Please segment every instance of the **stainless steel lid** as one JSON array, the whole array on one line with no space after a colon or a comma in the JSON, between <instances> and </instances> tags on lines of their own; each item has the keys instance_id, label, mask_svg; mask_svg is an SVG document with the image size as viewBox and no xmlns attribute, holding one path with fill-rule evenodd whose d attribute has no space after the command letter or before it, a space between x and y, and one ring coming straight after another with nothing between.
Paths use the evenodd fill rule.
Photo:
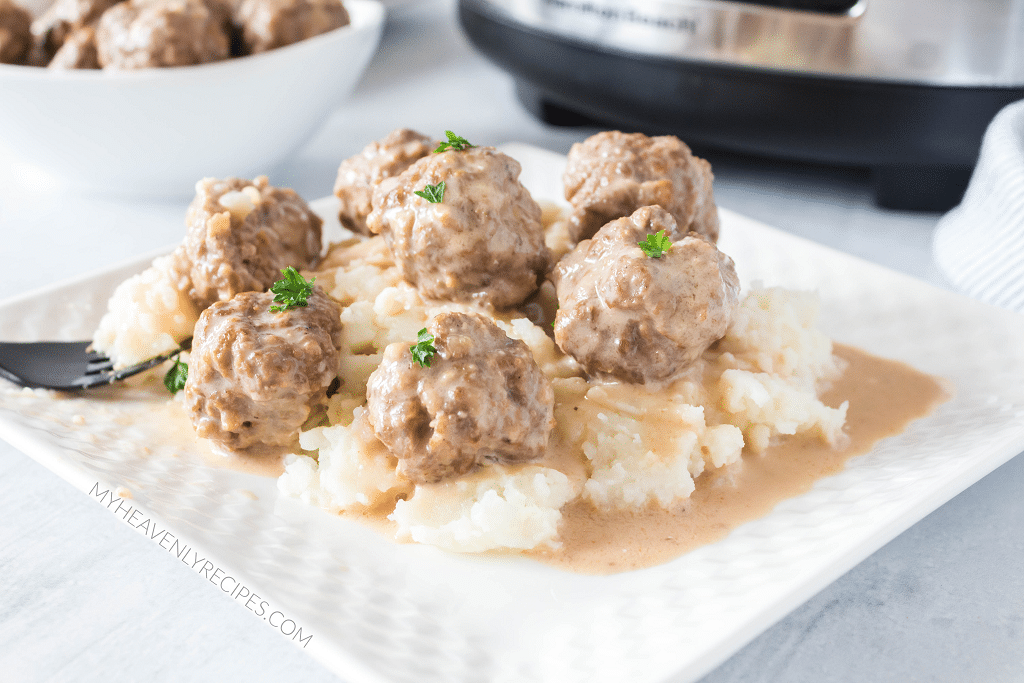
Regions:
<instances>
[{"instance_id":1,"label":"stainless steel lid","mask_svg":"<svg viewBox=\"0 0 1024 683\"><path fill-rule=\"evenodd\" d=\"M485 0L488 5L520 23L537 30L601 48L633 54L832 76L945 86L1018 86L1024 84L1024 0L858 0L845 10L826 12L784 9L753 3L722 0Z\"/></svg>"}]
</instances>

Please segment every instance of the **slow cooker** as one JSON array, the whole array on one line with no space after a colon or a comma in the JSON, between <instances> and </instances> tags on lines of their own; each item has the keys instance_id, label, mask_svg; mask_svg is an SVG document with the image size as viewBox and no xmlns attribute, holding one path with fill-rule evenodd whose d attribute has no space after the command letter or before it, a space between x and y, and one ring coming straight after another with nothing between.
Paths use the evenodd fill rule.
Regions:
<instances>
[{"instance_id":1,"label":"slow cooker","mask_svg":"<svg viewBox=\"0 0 1024 683\"><path fill-rule=\"evenodd\" d=\"M1024 0L459 0L460 23L477 49L515 77L519 99L534 113L552 124L590 124L656 134L675 133L691 145L831 164L870 167L879 205L892 208L943 210L958 203L977 157L984 128L1001 107L1024 96Z\"/></svg>"}]
</instances>

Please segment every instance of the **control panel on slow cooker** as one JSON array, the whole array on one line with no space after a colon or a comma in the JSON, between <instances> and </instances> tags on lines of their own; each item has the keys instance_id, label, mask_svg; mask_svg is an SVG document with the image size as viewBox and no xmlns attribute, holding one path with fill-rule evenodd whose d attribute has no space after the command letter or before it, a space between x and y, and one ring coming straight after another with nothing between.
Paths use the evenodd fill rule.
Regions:
<instances>
[{"instance_id":1,"label":"control panel on slow cooker","mask_svg":"<svg viewBox=\"0 0 1024 683\"><path fill-rule=\"evenodd\" d=\"M831 14L844 14L857 5L860 0L730 0L730 1L776 8L809 11Z\"/></svg>"}]
</instances>

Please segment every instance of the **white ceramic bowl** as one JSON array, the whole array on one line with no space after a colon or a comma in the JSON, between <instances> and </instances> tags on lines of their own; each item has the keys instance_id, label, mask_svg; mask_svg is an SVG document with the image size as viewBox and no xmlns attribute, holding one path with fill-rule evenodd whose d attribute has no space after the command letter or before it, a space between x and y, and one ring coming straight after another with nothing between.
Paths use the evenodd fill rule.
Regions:
<instances>
[{"instance_id":1,"label":"white ceramic bowl","mask_svg":"<svg viewBox=\"0 0 1024 683\"><path fill-rule=\"evenodd\" d=\"M352 21L348 26L266 53L198 66L119 72L88 70L58 71L33 67L0 65L0 147L76 188L115 194L175 195L191 192L196 180L209 176L251 177L263 173L299 148L323 123L335 107L354 88L379 43L385 10L378 0L344 0Z\"/></svg>"}]
</instances>

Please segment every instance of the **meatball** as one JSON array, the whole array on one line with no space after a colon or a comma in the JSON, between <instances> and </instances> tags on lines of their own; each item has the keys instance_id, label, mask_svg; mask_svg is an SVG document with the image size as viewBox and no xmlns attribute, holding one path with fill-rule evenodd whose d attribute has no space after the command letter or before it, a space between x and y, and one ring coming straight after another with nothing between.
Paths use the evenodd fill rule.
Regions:
<instances>
[{"instance_id":1,"label":"meatball","mask_svg":"<svg viewBox=\"0 0 1024 683\"><path fill-rule=\"evenodd\" d=\"M94 26L104 12L121 0L56 0L32 25L32 31L42 54L41 61L48 62L64 44L67 39L77 30L87 26Z\"/></svg>"},{"instance_id":2,"label":"meatball","mask_svg":"<svg viewBox=\"0 0 1024 683\"><path fill-rule=\"evenodd\" d=\"M195 328L185 392L185 402L198 435L230 449L243 449L258 444L285 445L291 442L313 407L325 401L327 388L337 378L341 329L340 306L315 286L307 307L270 312L275 294L263 292L248 292L215 304L203 312Z\"/></svg>"},{"instance_id":3,"label":"meatball","mask_svg":"<svg viewBox=\"0 0 1024 683\"><path fill-rule=\"evenodd\" d=\"M234 23L241 28L241 37L245 53L257 53L288 45L332 30L350 24L349 15L340 0L241 0L234 13Z\"/></svg>"},{"instance_id":4,"label":"meatball","mask_svg":"<svg viewBox=\"0 0 1024 683\"><path fill-rule=\"evenodd\" d=\"M732 260L705 237L693 232L683 236L673 216L660 207L644 207L601 228L591 240L584 240L554 268L553 274L559 305L554 324L555 340L562 350L576 359L589 375L600 378L656 384L672 380L694 362L706 348L725 334L738 302L739 283ZM637 243L662 230L673 241L669 250L658 258L648 256Z\"/></svg>"},{"instance_id":5,"label":"meatball","mask_svg":"<svg viewBox=\"0 0 1024 683\"><path fill-rule=\"evenodd\" d=\"M220 300L226 300L241 292L265 290L281 277L281 269L290 266L300 269L315 265L320 253L322 221L293 190L270 186L265 175L252 181L235 178L201 180L196 187L197 193L186 214L187 231L177 269L188 277L190 284L189 297L202 308Z\"/></svg>"},{"instance_id":6,"label":"meatball","mask_svg":"<svg viewBox=\"0 0 1024 683\"><path fill-rule=\"evenodd\" d=\"M684 143L674 136L649 137L642 134L628 134L612 131L597 134L571 148L564 177L565 197L573 205L569 221L574 240L590 238L604 223L629 215L639 207L658 204L672 214L682 230L697 232L716 242L719 231L719 221L712 189L712 174L710 166L705 160L695 157Z\"/></svg>"},{"instance_id":7,"label":"meatball","mask_svg":"<svg viewBox=\"0 0 1024 683\"><path fill-rule=\"evenodd\" d=\"M550 256L544 241L540 207L518 180L522 168L517 161L489 147L435 153L419 160L397 177L380 183L373 192L373 209L366 221L371 232L382 234L392 251L402 276L428 299L485 302L500 308L520 304L537 289L539 280L547 271ZM442 200L434 203L414 193L435 185L445 184Z\"/></svg>"},{"instance_id":8,"label":"meatball","mask_svg":"<svg viewBox=\"0 0 1024 683\"><path fill-rule=\"evenodd\" d=\"M224 26L224 16L218 7L208 5L201 0L128 0L117 5L104 13L97 25L96 39L99 62L104 68L128 70L155 67L187 66L226 59L229 55L229 38Z\"/></svg>"},{"instance_id":9,"label":"meatball","mask_svg":"<svg viewBox=\"0 0 1024 683\"><path fill-rule=\"evenodd\" d=\"M426 368L414 361L408 344L394 343L385 348L383 361L369 378L367 393L367 414L377 436L399 460L399 471L416 483L429 483L465 473L486 462L521 463L543 456L553 424L554 393L548 378L542 373L525 343L509 338L494 322L480 315L453 312L439 315L428 323L427 330L433 335L436 351Z\"/></svg>"},{"instance_id":10,"label":"meatball","mask_svg":"<svg viewBox=\"0 0 1024 683\"><path fill-rule=\"evenodd\" d=\"M17 64L24 62L32 46L31 21L31 16L29 12L11 0L0 0L0 63Z\"/></svg>"},{"instance_id":11,"label":"meatball","mask_svg":"<svg viewBox=\"0 0 1024 683\"><path fill-rule=\"evenodd\" d=\"M67 38L64 43L49 62L48 67L52 69L100 69L95 39L95 33L92 27L87 26L78 29Z\"/></svg>"},{"instance_id":12,"label":"meatball","mask_svg":"<svg viewBox=\"0 0 1024 683\"><path fill-rule=\"evenodd\" d=\"M342 162L339 168L333 192L340 199L339 219L343 226L356 233L369 234L366 219L372 208L372 195L374 187L384 179L396 176L404 171L417 160L431 153L436 144L429 138L409 129L397 129L381 140L370 143L358 154Z\"/></svg>"}]
</instances>

